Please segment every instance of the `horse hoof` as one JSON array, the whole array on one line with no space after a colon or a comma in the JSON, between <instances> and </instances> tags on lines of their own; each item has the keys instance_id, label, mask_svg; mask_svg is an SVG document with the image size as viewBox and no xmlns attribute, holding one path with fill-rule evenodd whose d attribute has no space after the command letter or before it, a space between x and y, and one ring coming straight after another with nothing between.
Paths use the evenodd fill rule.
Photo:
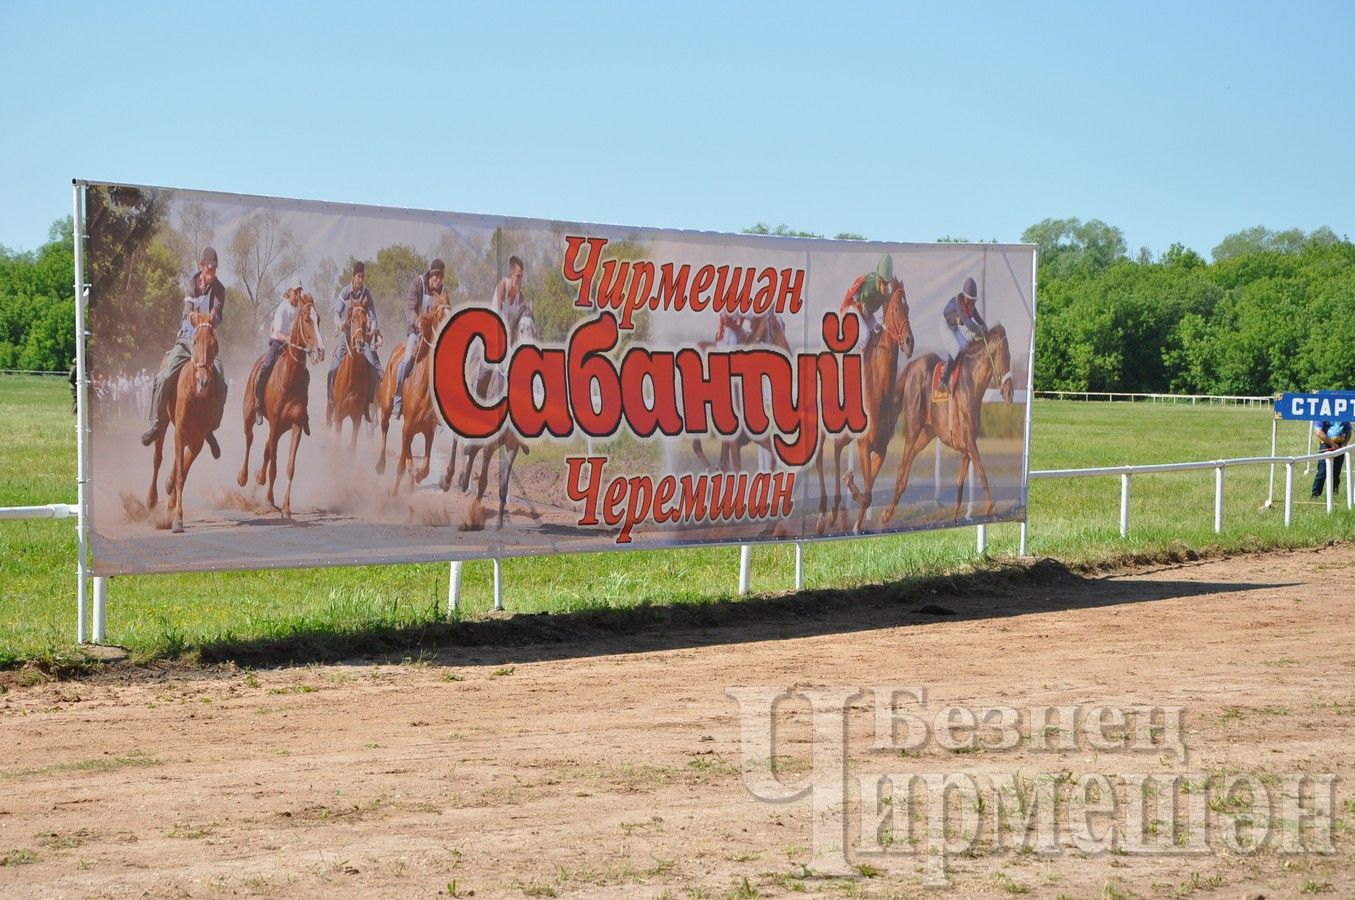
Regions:
<instances>
[{"instance_id":1,"label":"horse hoof","mask_svg":"<svg viewBox=\"0 0 1355 900\"><path fill-rule=\"evenodd\" d=\"M386 467L384 457L378 459L378 462L376 463L375 470L378 475L384 474Z\"/></svg>"},{"instance_id":2,"label":"horse hoof","mask_svg":"<svg viewBox=\"0 0 1355 900\"><path fill-rule=\"evenodd\" d=\"M451 486L451 479L445 475L439 481L439 488L445 493L449 491Z\"/></svg>"},{"instance_id":3,"label":"horse hoof","mask_svg":"<svg viewBox=\"0 0 1355 900\"><path fill-rule=\"evenodd\" d=\"M884 510L881 515L881 525L887 525L892 520L894 513L894 507L891 506Z\"/></svg>"},{"instance_id":4,"label":"horse hoof","mask_svg":"<svg viewBox=\"0 0 1355 900\"><path fill-rule=\"evenodd\" d=\"M171 532L175 534L180 534L184 532L184 527L181 519L175 519L171 526Z\"/></svg>"},{"instance_id":5,"label":"horse hoof","mask_svg":"<svg viewBox=\"0 0 1355 900\"><path fill-rule=\"evenodd\" d=\"M246 485L248 479L246 473L240 473L237 477L237 482L238 486L243 487Z\"/></svg>"}]
</instances>

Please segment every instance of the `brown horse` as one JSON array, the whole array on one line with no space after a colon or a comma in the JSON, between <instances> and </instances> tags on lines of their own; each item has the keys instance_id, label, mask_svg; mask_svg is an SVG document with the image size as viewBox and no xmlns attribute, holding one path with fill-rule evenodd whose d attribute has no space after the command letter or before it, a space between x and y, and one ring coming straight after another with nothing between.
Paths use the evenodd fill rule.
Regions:
<instances>
[{"instance_id":1,"label":"brown horse","mask_svg":"<svg viewBox=\"0 0 1355 900\"><path fill-rule=\"evenodd\" d=\"M175 441L173 465L166 488L168 505L172 520L171 529L174 533L183 533L183 491L188 472L201 450L222 399L221 394L224 389L215 369L218 346L210 313L192 313L189 320L194 330L190 365L184 365L179 373L172 407L166 398L164 420L175 427ZM153 471L147 502L148 508L154 508L158 501L156 485L166 431L162 429L154 444Z\"/></svg>"},{"instance_id":2,"label":"brown horse","mask_svg":"<svg viewBox=\"0 0 1355 900\"><path fill-rule=\"evenodd\" d=\"M739 342L740 347L762 344L779 348L793 359L780 315L769 314L756 317L753 327ZM735 438L723 438L720 443L721 448L719 470L737 472L741 471L741 449L752 442L769 453L772 453L771 438L756 439L745 433ZM692 449L702 466L709 470L714 469L704 451L701 438L692 438ZM699 341L696 348L703 353L717 346L714 341Z\"/></svg>"},{"instance_id":3,"label":"brown horse","mask_svg":"<svg viewBox=\"0 0 1355 900\"><path fill-rule=\"evenodd\" d=\"M458 484L462 493L468 489L469 479L478 452L481 456L481 468L478 480L477 502L482 502L488 486L488 469L490 458L495 452L501 450L499 476L499 502L497 526L500 530L504 525L512 468L519 453L530 454L530 447L506 425L499 434L485 442L467 442L465 449L465 466ZM504 390L504 377L495 369L485 366L476 378L474 389L481 399L499 395ZM534 344L538 339L533 313L529 308L522 313L511 341L512 347L523 343ZM449 491L454 476L459 442L454 435L447 468L440 481L440 487L445 492Z\"/></svg>"},{"instance_id":4,"label":"brown horse","mask_svg":"<svg viewBox=\"0 0 1355 900\"><path fill-rule=\"evenodd\" d=\"M300 292L286 348L276 363L265 386L264 411L269 430L262 461L254 479L260 487L267 482L267 501L276 509L274 486L277 475L278 445L283 434L290 430L292 436L287 471L288 482L280 512L284 518L291 518L290 496L298 447L302 433L309 434L308 403L309 374L306 368L307 357L316 362L323 361L324 353L313 297L295 288L288 292ZM245 447L244 461L237 477L238 486L246 485L256 412L255 390L263 360L262 355L253 366L247 382L243 404Z\"/></svg>"},{"instance_id":5,"label":"brown horse","mask_svg":"<svg viewBox=\"0 0 1355 900\"><path fill-rule=\"evenodd\" d=\"M909 318L909 309L903 284L897 281L883 308L883 327L868 339L863 355L863 388L867 422L866 431L859 436L841 435L832 441L837 472L841 471L840 460L843 447L855 440L865 491L858 491L852 472L848 471L845 482L859 510L852 531L860 532L872 499L873 487L887 453L889 442L896 430L902 408L895 387L899 350L911 358L915 344ZM835 521L841 504L841 492L839 488L835 495L833 515ZM826 509L826 496L820 495L820 532ZM824 484L821 453L818 468L821 490Z\"/></svg>"},{"instance_id":6,"label":"brown horse","mask_svg":"<svg viewBox=\"0 0 1355 900\"><path fill-rule=\"evenodd\" d=\"M344 419L351 420L351 435L350 450L355 451L360 424L364 419L370 421L370 413L367 400L372 380L376 377L366 356L368 344L371 339L369 331L369 318L366 307L355 305L350 307L345 323L347 353L340 362L334 377L332 422L337 436L341 438Z\"/></svg>"},{"instance_id":7,"label":"brown horse","mask_svg":"<svg viewBox=\"0 0 1355 900\"><path fill-rule=\"evenodd\" d=\"M410 468L411 486L427 477L430 469L433 438L438 421L431 390L432 366L431 350L437 326L451 309L449 292L445 288L437 296L431 309L419 315L416 326L419 339L415 345L413 366L403 385L402 394L402 412L403 416L401 448L393 494L399 491L406 469ZM379 389L377 401L380 409L381 447L375 471L380 475L385 471L388 430L392 412L399 369L404 359L405 345L401 344L394 349L387 363ZM416 434L424 437L424 458L421 466L416 472L413 468L412 443Z\"/></svg>"},{"instance_id":8,"label":"brown horse","mask_svg":"<svg viewBox=\"0 0 1355 900\"><path fill-rule=\"evenodd\" d=\"M905 439L898 477L892 500L883 515L883 522L890 521L901 496L906 489L911 467L918 454L936 437L961 454L954 519L958 523L968 466L972 463L981 483L986 501L985 515L991 515L994 507L986 474L977 447L982 399L990 384L996 381L1004 402L1012 403L1013 391L1008 340L1002 325L993 325L986 335L970 343L959 359L957 380L948 400L932 403L933 373L940 360L936 354L928 354L911 362L900 376L897 390L906 414Z\"/></svg>"}]
</instances>

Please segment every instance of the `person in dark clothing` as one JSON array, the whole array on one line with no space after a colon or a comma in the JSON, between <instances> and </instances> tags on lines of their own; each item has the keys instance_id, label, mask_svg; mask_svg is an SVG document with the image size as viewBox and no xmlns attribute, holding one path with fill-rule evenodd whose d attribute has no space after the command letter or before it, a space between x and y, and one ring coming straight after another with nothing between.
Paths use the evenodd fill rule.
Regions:
<instances>
[{"instance_id":1,"label":"person in dark clothing","mask_svg":"<svg viewBox=\"0 0 1355 900\"><path fill-rule=\"evenodd\" d=\"M1320 444L1320 453L1342 448L1349 443L1352 432L1351 422L1332 422L1323 420L1315 423L1315 432ZM1312 498L1318 498L1324 495L1326 472L1326 460L1318 460L1311 493ZM1340 478L1345 454L1332 458L1333 481L1332 486L1333 494L1340 489Z\"/></svg>"}]
</instances>

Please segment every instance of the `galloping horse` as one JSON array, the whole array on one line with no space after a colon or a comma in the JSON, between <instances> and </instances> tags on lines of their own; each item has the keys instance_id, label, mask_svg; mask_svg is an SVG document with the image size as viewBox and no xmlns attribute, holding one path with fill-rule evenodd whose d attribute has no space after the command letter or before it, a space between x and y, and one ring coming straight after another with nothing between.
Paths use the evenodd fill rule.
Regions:
<instances>
[{"instance_id":1,"label":"galloping horse","mask_svg":"<svg viewBox=\"0 0 1355 900\"><path fill-rule=\"evenodd\" d=\"M466 492L477 453L481 454L481 469L478 481L477 501L482 502L487 489L489 460L492 454L501 448L505 452L500 462L499 481L499 503L497 528L503 527L513 465L519 452L529 455L530 449L506 424L504 430L486 442L467 442L465 449L465 465L459 483L459 489ZM505 378L496 368L484 366L475 379L474 391L482 400L492 395L496 396L504 390ZM512 347L524 343L535 343L538 337L532 311L529 307L523 311L511 340ZM447 468L440 481L440 487L445 493L449 490L454 476L459 441L454 437Z\"/></svg>"},{"instance_id":2,"label":"galloping horse","mask_svg":"<svg viewBox=\"0 0 1355 900\"><path fill-rule=\"evenodd\" d=\"M215 365L218 349L211 313L194 313L189 317L194 333L190 365L183 366L179 373L172 407L166 402L164 421L174 425L175 439L173 466L166 487L168 505L172 519L171 530L175 533L183 533L183 490L189 469L198 455L209 432L225 388L216 374ZM156 484L166 430L162 429L154 444L153 471L147 502L148 508L154 508L158 501Z\"/></svg>"},{"instance_id":3,"label":"galloping horse","mask_svg":"<svg viewBox=\"0 0 1355 900\"><path fill-rule=\"evenodd\" d=\"M789 357L793 358L780 316L773 313L757 317L752 330L738 342L740 347L764 344L779 348ZM771 453L771 440L768 436L757 440L745 433L735 438L722 439L719 468L723 471L741 472L741 449L751 442ZM700 438L692 438L692 451L707 470L714 469L705 453ZM703 353L717 346L715 341L699 341L696 348Z\"/></svg>"},{"instance_id":4,"label":"galloping horse","mask_svg":"<svg viewBox=\"0 0 1355 900\"><path fill-rule=\"evenodd\" d=\"M269 430L262 461L254 479L260 487L267 482L267 500L275 509L274 488L277 472L278 445L283 434L290 430L292 436L287 471L288 483L280 510L284 519L291 517L290 496L301 433L309 434L308 403L309 374L306 367L307 357L316 362L323 361L324 351L312 295L301 291L287 341L287 347L276 363L265 386L264 413ZM245 391L243 407L245 442L245 454L236 484L246 485L256 412L255 390L263 360L262 355L251 370Z\"/></svg>"},{"instance_id":5,"label":"galloping horse","mask_svg":"<svg viewBox=\"0 0 1355 900\"><path fill-rule=\"evenodd\" d=\"M895 386L899 350L910 358L915 346L905 291L901 282L897 282L883 309L883 327L868 339L863 356L863 386L867 423L866 431L857 438L843 434L833 441L835 462L840 481L842 448L855 439L864 485L864 492L858 491L852 473L848 472L845 480L853 499L859 505L853 531L860 532L872 499L873 487L887 453L888 445L896 429L902 408ZM826 505L821 451L818 462L818 471L821 491L820 506L820 530L822 534ZM835 520L842 501L839 487L835 494L833 516Z\"/></svg>"},{"instance_id":6,"label":"galloping horse","mask_svg":"<svg viewBox=\"0 0 1355 900\"><path fill-rule=\"evenodd\" d=\"M904 448L893 498L883 515L884 523L890 520L907 485L911 467L916 457L935 437L961 454L954 519L958 522L968 466L972 463L979 477L986 501L985 515L991 515L994 507L986 475L977 447L982 399L990 384L996 379L1003 401L1012 403L1013 391L1008 340L1002 324L990 328L986 335L970 343L958 362L958 380L948 400L932 404L933 373L940 360L936 354L928 354L911 362L899 378L897 393L902 397L902 406L907 413Z\"/></svg>"},{"instance_id":7,"label":"galloping horse","mask_svg":"<svg viewBox=\"0 0 1355 900\"><path fill-rule=\"evenodd\" d=\"M411 486L427 477L430 467L433 438L438 419L430 387L432 374L431 351L434 334L440 321L451 309L449 292L445 288L435 298L432 308L419 314L417 324L419 339L415 345L414 363L403 385L401 450L392 494L398 493L407 467L411 470ZM387 363L377 397L380 409L381 447L375 470L379 475L385 472L388 430L394 402L399 370L404 358L404 343L394 349ZM424 458L420 470L413 470L412 443L415 434L424 437Z\"/></svg>"},{"instance_id":8,"label":"galloping horse","mask_svg":"<svg viewBox=\"0 0 1355 900\"><path fill-rule=\"evenodd\" d=\"M346 355L340 362L334 378L334 391L333 422L336 434L341 438L344 419L352 420L350 451L355 451L360 423L363 419L370 421L370 413L367 401L372 380L375 376L366 356L367 347L371 337L369 333L369 317L365 306L353 305L349 309L344 328L348 334Z\"/></svg>"}]
</instances>

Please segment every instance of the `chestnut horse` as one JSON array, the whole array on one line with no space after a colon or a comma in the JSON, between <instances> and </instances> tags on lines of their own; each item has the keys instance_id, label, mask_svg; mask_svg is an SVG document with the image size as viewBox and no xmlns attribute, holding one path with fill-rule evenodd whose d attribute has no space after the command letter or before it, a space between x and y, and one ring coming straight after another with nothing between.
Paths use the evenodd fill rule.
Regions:
<instances>
[{"instance_id":1,"label":"chestnut horse","mask_svg":"<svg viewBox=\"0 0 1355 900\"><path fill-rule=\"evenodd\" d=\"M477 501L482 502L487 489L489 457L497 450L501 450L499 478L499 503L497 525L499 529L503 527L513 465L519 453L530 454L530 448L507 424L500 433L487 441L468 441L464 451L465 465L459 483L460 490L464 492L468 489L469 479L478 452L481 456L481 468L477 486ZM476 395L483 400L501 393L505 386L504 376L495 368L485 366L476 378L474 388ZM521 315L511 342L514 347L524 343L536 344L538 336L532 311L529 306ZM454 476L459 442L454 436L447 469L440 481L440 487L445 492L449 490Z\"/></svg>"},{"instance_id":2,"label":"chestnut horse","mask_svg":"<svg viewBox=\"0 0 1355 900\"><path fill-rule=\"evenodd\" d=\"M264 413L269 430L262 461L254 479L260 487L267 482L267 501L278 510L274 497L274 487L277 474L278 445L283 434L290 430L292 436L287 471L288 482L280 512L284 518L291 518L290 496L301 433L309 434L308 403L309 374L306 367L308 357L315 362L323 361L324 350L312 294L301 292L285 350L277 360L265 386ZM238 486L246 485L256 412L255 388L263 361L262 355L251 370L245 390L243 405L245 441L245 456L237 480Z\"/></svg>"},{"instance_id":3,"label":"chestnut horse","mask_svg":"<svg viewBox=\"0 0 1355 900\"><path fill-rule=\"evenodd\" d=\"M840 435L832 441L837 472L840 477L842 448L855 440L865 491L858 491L851 470L847 473L845 482L859 510L852 531L860 532L872 499L873 487L888 451L888 445L896 430L902 407L895 387L899 350L910 358L915 347L904 286L898 281L883 307L883 327L868 339L863 355L863 391L867 422L866 431L859 436ZM840 487L835 494L833 516L836 520L841 502ZM826 507L826 496L820 495L820 534ZM820 453L818 468L821 491L824 483L822 457Z\"/></svg>"},{"instance_id":4,"label":"chestnut horse","mask_svg":"<svg viewBox=\"0 0 1355 900\"><path fill-rule=\"evenodd\" d=\"M173 533L183 533L183 491L188 472L201 450L215 416L225 385L221 384L215 369L218 348L211 313L191 313L190 322L194 330L190 364L183 365L179 373L172 407L167 400L164 421L175 426L173 466L166 487L168 508L172 519L171 529ZM154 444L153 471L147 502L148 508L154 508L158 502L156 482L161 461L166 429L162 429Z\"/></svg>"},{"instance_id":5,"label":"chestnut horse","mask_svg":"<svg viewBox=\"0 0 1355 900\"><path fill-rule=\"evenodd\" d=\"M1001 324L989 328L987 335L971 342L959 359L957 382L947 401L932 403L933 373L940 360L936 354L928 354L913 361L906 367L898 382L898 393L907 414L904 447L893 497L883 516L884 523L890 520L907 485L911 467L918 454L936 437L961 454L954 519L958 523L968 466L972 463L981 483L986 501L985 515L991 515L994 507L986 474L977 447L982 399L990 384L996 380L1003 402L1012 403L1013 390L1008 339Z\"/></svg>"},{"instance_id":6,"label":"chestnut horse","mask_svg":"<svg viewBox=\"0 0 1355 900\"><path fill-rule=\"evenodd\" d=\"M412 485L422 481L429 473L434 432L439 420L434 404L431 388L433 339L439 323L451 309L449 294L445 287L436 297L432 308L419 314L417 325L419 340L415 343L414 364L403 385L401 450L398 462L396 480L391 494L398 493L407 467L410 471ZM375 471L380 475L385 472L387 440L399 370L404 358L405 344L401 342L390 355L378 392L377 400L380 410L381 446ZM416 472L413 468L412 444L415 434L424 437L424 458L421 466Z\"/></svg>"},{"instance_id":7,"label":"chestnut horse","mask_svg":"<svg viewBox=\"0 0 1355 900\"><path fill-rule=\"evenodd\" d=\"M780 315L770 313L758 317L748 335L739 342L740 347L764 344L778 348L794 361ZM741 472L741 448L752 442L772 454L771 439L767 437L758 440L745 433L735 438L725 438L720 441L721 449L719 469L723 471ZM702 466L709 470L714 469L705 453L700 438L692 438L692 449ZM717 346L714 341L699 341L696 348L704 353Z\"/></svg>"},{"instance_id":8,"label":"chestnut horse","mask_svg":"<svg viewBox=\"0 0 1355 900\"><path fill-rule=\"evenodd\" d=\"M370 421L368 399L372 380L376 377L366 355L371 336L369 332L369 316L365 307L353 304L349 309L345 322L347 353L341 361L335 374L333 394L334 400L332 421L337 436L341 439L344 419L352 421L350 451L355 451L360 424L364 420Z\"/></svg>"}]
</instances>

